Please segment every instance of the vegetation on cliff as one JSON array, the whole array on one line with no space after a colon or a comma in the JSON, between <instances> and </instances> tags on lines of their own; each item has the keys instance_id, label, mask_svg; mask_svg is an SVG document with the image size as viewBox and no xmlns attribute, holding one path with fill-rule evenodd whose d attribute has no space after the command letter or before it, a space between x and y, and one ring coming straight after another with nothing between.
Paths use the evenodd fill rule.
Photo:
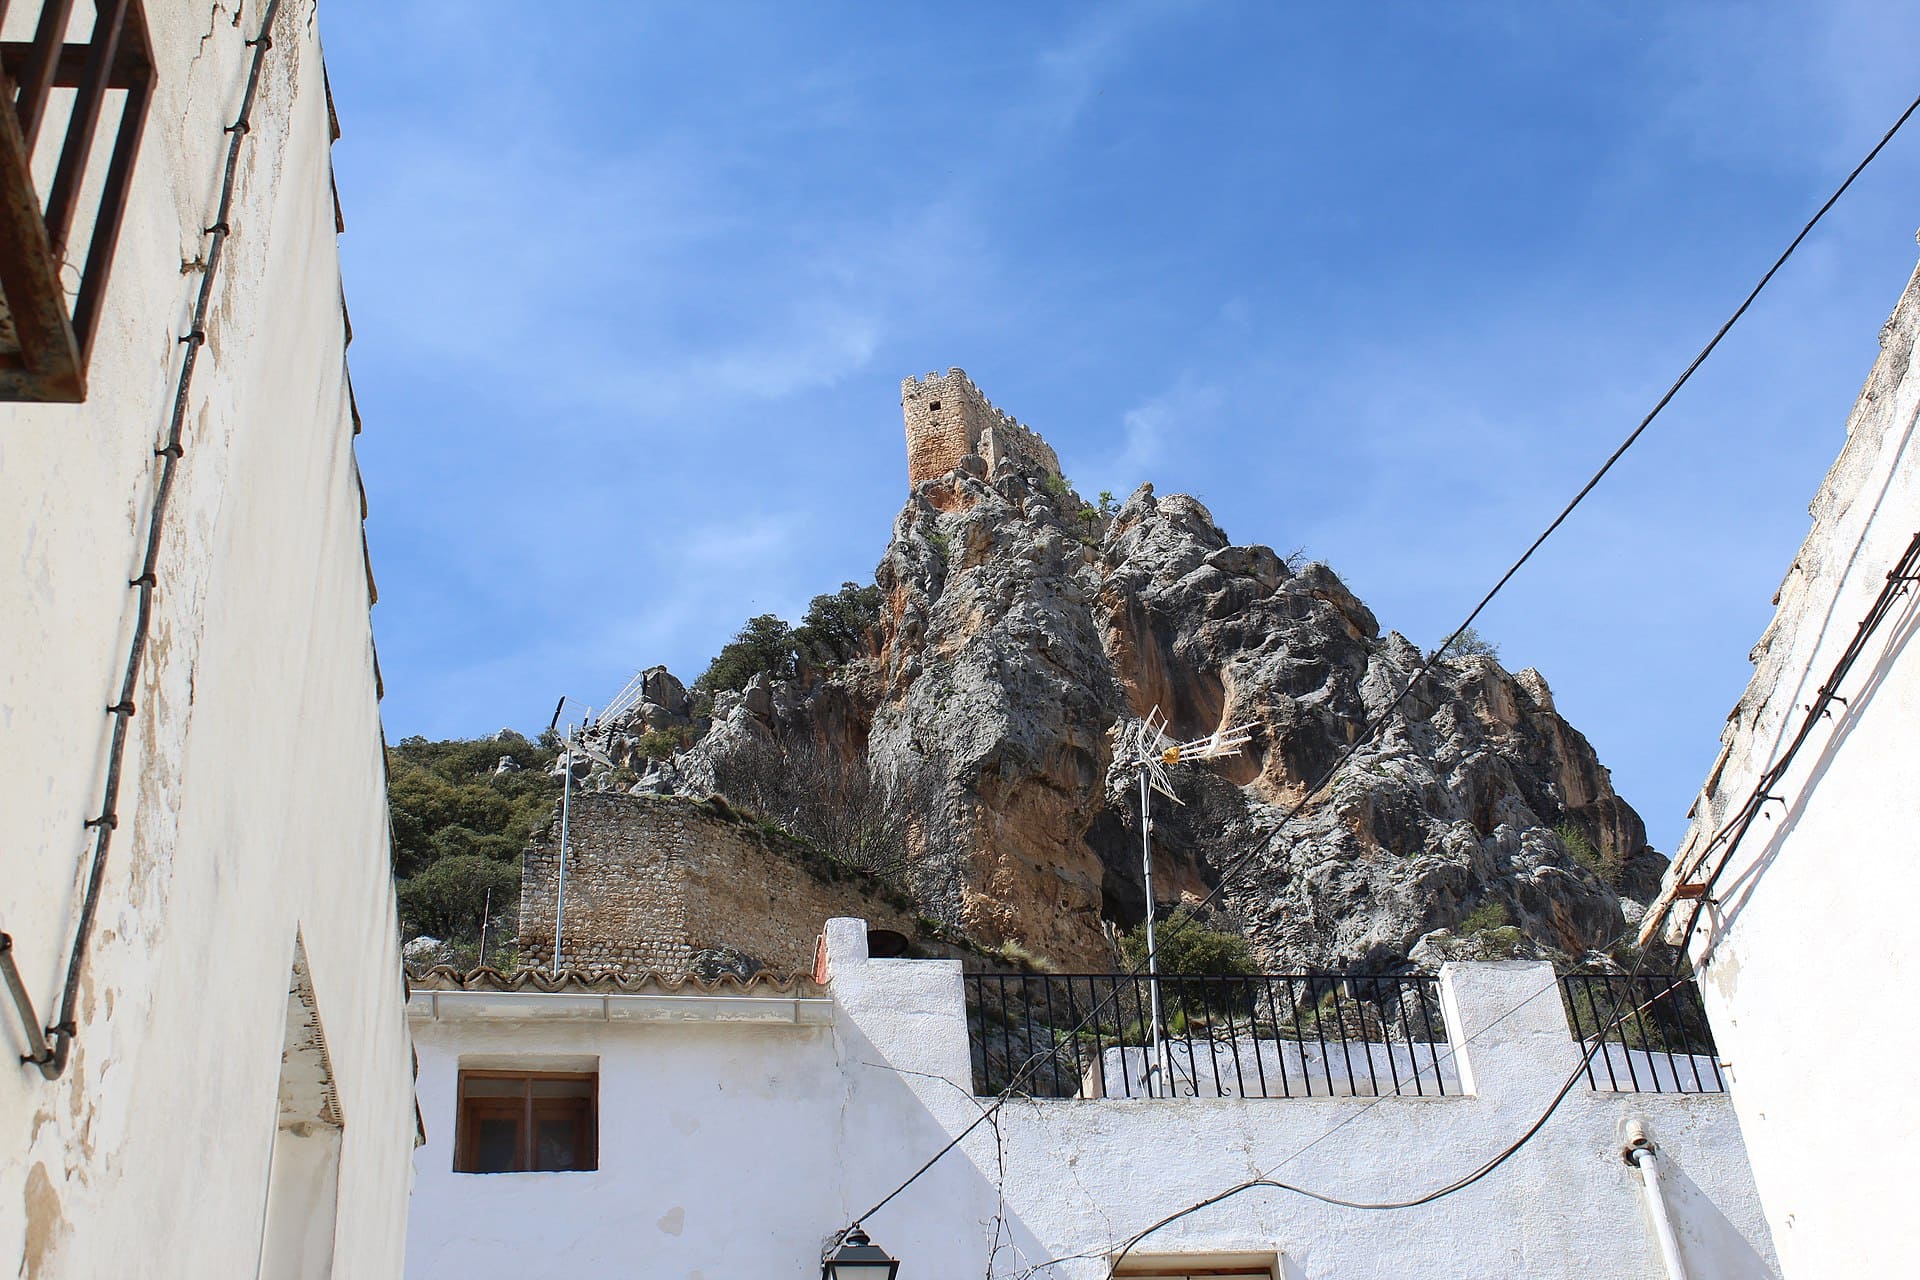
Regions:
<instances>
[{"instance_id":1,"label":"vegetation on cliff","mask_svg":"<svg viewBox=\"0 0 1920 1280\"><path fill-rule=\"evenodd\" d=\"M772 680L794 680L804 668L828 670L841 666L866 649L868 633L881 617L882 595L876 586L845 582L837 592L814 596L799 626L791 626L772 613L751 617L696 681L693 688L707 695L744 689L755 675L765 674Z\"/></svg>"},{"instance_id":2,"label":"vegetation on cliff","mask_svg":"<svg viewBox=\"0 0 1920 1280\"><path fill-rule=\"evenodd\" d=\"M481 927L490 900L495 927L488 932L493 943L510 942L518 901L521 853L531 832L549 821L561 784L548 773L557 756L552 744L536 743L508 729L491 738L432 741L413 736L388 749L389 799L393 834L393 859L403 937L430 935L449 944L460 955L478 951Z\"/></svg>"}]
</instances>

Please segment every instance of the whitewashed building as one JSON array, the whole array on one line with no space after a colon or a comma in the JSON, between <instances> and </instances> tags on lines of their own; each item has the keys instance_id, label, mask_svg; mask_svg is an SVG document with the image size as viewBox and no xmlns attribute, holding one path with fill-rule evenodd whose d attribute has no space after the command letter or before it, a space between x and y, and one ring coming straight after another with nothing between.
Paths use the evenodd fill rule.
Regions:
<instances>
[{"instance_id":1,"label":"whitewashed building","mask_svg":"<svg viewBox=\"0 0 1920 1280\"><path fill-rule=\"evenodd\" d=\"M29 1278L394 1276L400 1271L415 1110L391 879L366 556L330 160L334 129L312 2L199 4L23 0L4 7L6 92L0 110L0 572L0 1186L0 1272Z\"/></svg>"},{"instance_id":2,"label":"whitewashed building","mask_svg":"<svg viewBox=\"0 0 1920 1280\"><path fill-rule=\"evenodd\" d=\"M1028 1074L1033 1096L1008 1103L884 1207L872 1207L986 1112L997 1043L1025 1056L1033 1040L996 1040L1023 1018L995 1017L998 979L964 974L959 961L873 958L862 921L829 922L817 981L689 982L438 970L416 977L410 1003L428 1142L418 1151L406 1273L415 1280L629 1276L653 1280L762 1280L818 1277L823 1255L856 1217L908 1280L1196 1276L1342 1280L1493 1277L1736 1278L1776 1275L1771 1245L1728 1099L1715 1090L1714 1060L1626 1047L1579 1078L1549 1123L1490 1177L1424 1207L1379 1213L1335 1206L1273 1188L1252 1189L1149 1235L1115 1265L1126 1241L1159 1219L1259 1174L1348 1200L1408 1199L1472 1170L1520 1136L1582 1061L1550 965L1467 963L1390 990L1431 992L1433 1013L1382 1024L1341 1003L1379 998L1364 981L1319 990L1317 1026L1231 999L1208 997L1211 1034L1192 1049L1203 1000L1187 999L1187 1035L1167 1045L1178 1097L1138 1083L1142 1055L1078 1036L1065 1074ZM1071 979L1036 977L1019 997L1028 1012L1077 997ZM1233 1066L1216 1068L1223 1043L1239 1043Z\"/></svg>"},{"instance_id":3,"label":"whitewashed building","mask_svg":"<svg viewBox=\"0 0 1920 1280\"><path fill-rule=\"evenodd\" d=\"M1920 883L1920 649L1913 641L1920 624L1920 369L1913 364L1920 327L1920 274L1915 274L1881 334L1881 352L1846 426L1845 444L1810 505L1814 523L1779 589L1776 616L1753 650L1754 677L1732 714L1666 886L1668 937L1692 950L1785 1272L1793 1278L1909 1274L1920 1257L1920 1219L1911 1210L1910 1183L1920 1155L1920 1105L1904 1086L1835 1096L1838 1062L1910 1062L1920 1055L1920 1022L1905 1001L1915 972L1913 924Z\"/></svg>"}]
</instances>

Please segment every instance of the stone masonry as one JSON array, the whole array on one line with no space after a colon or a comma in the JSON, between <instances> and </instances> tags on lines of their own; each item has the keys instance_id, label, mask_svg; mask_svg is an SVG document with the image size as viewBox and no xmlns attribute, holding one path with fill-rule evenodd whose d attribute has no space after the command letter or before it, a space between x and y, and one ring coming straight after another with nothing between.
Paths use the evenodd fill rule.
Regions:
<instances>
[{"instance_id":1,"label":"stone masonry","mask_svg":"<svg viewBox=\"0 0 1920 1280\"><path fill-rule=\"evenodd\" d=\"M562 946L563 967L591 973L687 975L702 952L741 953L758 966L782 974L812 972L816 940L827 918L854 914L911 939L921 932L910 908L870 877L827 860L804 844L768 831L720 807L682 797L587 794L572 799ZM559 851L558 820L524 852L519 940L521 964L545 968L551 964Z\"/></svg>"},{"instance_id":2,"label":"stone masonry","mask_svg":"<svg viewBox=\"0 0 1920 1280\"><path fill-rule=\"evenodd\" d=\"M940 375L930 371L924 380L909 378L902 381L902 403L906 432L910 486L950 473L969 455L981 457L990 476L1004 460L1011 466L1061 476L1060 464L1052 448L1035 432L994 406L959 367Z\"/></svg>"}]
</instances>

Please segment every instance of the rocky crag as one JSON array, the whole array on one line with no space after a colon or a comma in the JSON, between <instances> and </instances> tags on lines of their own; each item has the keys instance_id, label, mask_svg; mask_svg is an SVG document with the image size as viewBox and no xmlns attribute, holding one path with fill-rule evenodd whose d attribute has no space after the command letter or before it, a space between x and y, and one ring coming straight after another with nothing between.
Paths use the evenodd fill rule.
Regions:
<instances>
[{"instance_id":1,"label":"rocky crag","mask_svg":"<svg viewBox=\"0 0 1920 1280\"><path fill-rule=\"evenodd\" d=\"M876 777L931 777L904 880L928 914L986 943L1012 942L1059 967L1111 968L1113 935L1146 913L1132 779L1111 768L1115 729L1159 709L1178 738L1251 723L1253 739L1241 758L1173 770L1185 805L1159 804L1154 829L1156 908L1204 899L1227 867L1240 865L1214 904L1220 922L1245 934L1269 970L1388 970L1464 954L1525 954L1593 960L1627 935L1666 866L1587 741L1559 715L1538 671L1509 672L1487 653L1445 658L1330 783L1309 794L1326 769L1405 688L1424 655L1399 633L1386 631L1325 563L1293 563L1263 545L1234 545L1198 500L1142 487L1116 508L1082 502L1039 437L993 408L959 369L904 384L911 492L874 578L884 605L851 659L719 694L708 711L665 671L651 672L646 702L594 731L601 753L644 774L635 791L720 792L741 754L806 750L853 762ZM641 742L679 731L688 745L663 762L645 758Z\"/></svg>"}]
</instances>

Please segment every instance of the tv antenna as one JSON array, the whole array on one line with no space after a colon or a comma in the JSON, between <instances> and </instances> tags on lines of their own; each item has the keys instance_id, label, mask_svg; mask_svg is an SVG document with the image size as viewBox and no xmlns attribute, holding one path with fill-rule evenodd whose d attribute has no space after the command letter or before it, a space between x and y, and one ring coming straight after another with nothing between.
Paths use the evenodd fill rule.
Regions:
<instances>
[{"instance_id":1,"label":"tv antenna","mask_svg":"<svg viewBox=\"0 0 1920 1280\"><path fill-rule=\"evenodd\" d=\"M1152 1060L1157 1065L1162 1085L1172 1097L1173 1087L1170 1058L1162 1032L1152 867L1152 832L1151 795L1156 791L1177 804L1184 804L1173 785L1169 767L1183 763L1201 763L1238 756L1251 739L1255 727L1251 724L1219 729L1209 736L1180 743L1167 733L1167 721L1156 704L1145 719L1130 722L1115 729L1113 770L1132 770L1137 774L1142 838L1142 866L1146 901L1145 920Z\"/></svg>"}]
</instances>

